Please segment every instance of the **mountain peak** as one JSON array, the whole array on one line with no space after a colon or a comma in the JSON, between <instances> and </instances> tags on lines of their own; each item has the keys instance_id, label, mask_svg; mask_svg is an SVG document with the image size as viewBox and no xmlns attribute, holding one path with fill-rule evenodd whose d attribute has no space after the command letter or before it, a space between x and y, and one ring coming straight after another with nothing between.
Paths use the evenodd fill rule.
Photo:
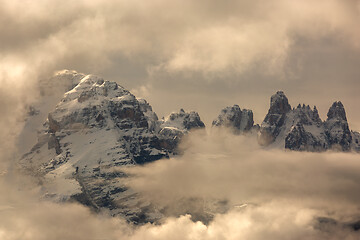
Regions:
<instances>
[{"instance_id":1,"label":"mountain peak","mask_svg":"<svg viewBox=\"0 0 360 240\"><path fill-rule=\"evenodd\" d=\"M241 133L245 132L250 131L253 126L254 123L253 118L253 114L252 110L245 109L241 110L239 106L235 104L235 105L227 107L221 110L221 112L217 118L213 121L212 125L217 127L226 126L224 127L229 127L233 129L235 133Z\"/></svg>"},{"instance_id":2,"label":"mountain peak","mask_svg":"<svg viewBox=\"0 0 360 240\"><path fill-rule=\"evenodd\" d=\"M285 95L283 91L277 91L276 94L272 95L271 97L269 113L272 114L284 114L290 111L291 109L291 107L286 96Z\"/></svg>"},{"instance_id":3,"label":"mountain peak","mask_svg":"<svg viewBox=\"0 0 360 240\"><path fill-rule=\"evenodd\" d=\"M327 114L328 120L333 119L337 119L347 121L346 114L344 107L341 101L337 101L333 103L329 110Z\"/></svg>"}]
</instances>

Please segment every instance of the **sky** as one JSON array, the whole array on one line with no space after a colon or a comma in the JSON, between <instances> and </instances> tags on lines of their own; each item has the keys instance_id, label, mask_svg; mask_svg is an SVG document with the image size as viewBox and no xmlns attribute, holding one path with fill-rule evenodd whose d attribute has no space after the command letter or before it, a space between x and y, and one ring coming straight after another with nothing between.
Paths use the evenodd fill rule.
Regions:
<instances>
[{"instance_id":1,"label":"sky","mask_svg":"<svg viewBox=\"0 0 360 240\"><path fill-rule=\"evenodd\" d=\"M109 80L116 81L139 97L146 98L161 118L181 108L198 111L207 125L216 117L222 108L234 104L254 110L255 123L261 123L268 109L270 96L278 90L285 91L292 106L302 103L318 106L321 117L325 120L328 109L334 101L340 100L344 103L351 127L355 130L360 130L360 114L358 109L360 82L360 69L357 65L360 61L360 5L358 0L281 1L217 1L213 0L189 1L175 1L156 0L146 1L110 0L72 1L40 0L35 2L27 0L1 0L0 75L2 98L14 98L20 105L27 101L32 102L37 94L36 85L39 79L48 79L56 70L69 69L88 74L96 74ZM11 115L15 108L2 110Z\"/></svg>"},{"instance_id":2,"label":"sky","mask_svg":"<svg viewBox=\"0 0 360 240\"><path fill-rule=\"evenodd\" d=\"M302 103L316 105L323 121L332 102L339 100L343 102L351 129L360 131L360 1L356 0L284 0L262 1L200 0L196 1L180 0L107 0L36 0L0 0L0 173L16 153L17 134L21 131L26 106L33 104L41 98L39 85L47 81L57 70L68 69L88 74L95 74L124 86L137 96L147 99L160 118L181 108L198 111L203 121L208 125L216 118L222 108L234 104L253 110L255 123L261 123L268 111L270 96L278 90L284 90L292 107ZM352 155L331 155L324 155L313 174L322 176L325 182L314 178L314 188L309 190L312 195L327 182L335 181L335 192L325 193L318 198L309 200L310 204L285 205L290 219L284 218L270 209L281 209L279 202L289 200L288 194L274 203L263 200L270 196L253 194L248 185L242 193L255 197L261 204L246 211L243 221L253 226L260 216L272 216L276 224L271 228L258 228L256 234L249 236L247 231L237 232L235 227L227 225L227 219L237 217L239 212L231 212L217 217L213 225L207 226L192 222L188 216L168 219L164 227L144 226L138 232L115 220L106 218L109 239L116 239L118 226L123 226L122 234L128 233L129 239L142 239L159 234L165 239L178 225L188 230L189 239L200 239L202 235L206 239L236 239L240 236L249 239L260 239L278 224L289 223L285 236L300 236L318 237L307 227L311 218L324 210L313 206L343 191L346 197L333 206L349 205L350 213L357 196L352 194L352 183L358 180L352 171L360 168ZM0 214L6 214L8 222L1 220L0 237L5 236L9 239L20 239L15 231L1 232L5 229L17 229L18 224L43 233L48 240L47 225L31 223L44 223L53 216L62 217L65 206L46 204L45 211L35 212L40 206L38 202L19 203L20 208L7 207L11 202L23 198L16 191L13 196L2 196ZM296 197L303 196L302 178L306 178L312 159L319 159L318 155L301 156L275 153L279 158L269 155L267 159L275 164L286 159L305 159L306 164L287 163L285 171L296 186L289 194ZM98 227L101 221L79 205L71 205L75 219L89 219L90 226L95 226L90 234L102 236L105 230ZM148 170L138 169L139 180L132 184L144 191L143 185L151 175L152 164ZM227 147L231 150L220 173L226 174L234 163L232 158L240 153L232 150L230 142ZM183 168L184 174L204 189L205 195L213 189L204 188L204 182L187 168ZM179 163L186 162L199 156L207 156L206 151L194 137L198 155L184 157ZM331 165L324 171L320 163L333 162L332 158L345 159L346 166ZM222 184L229 184L228 197L237 201L240 197L229 194L237 187L232 185L230 179L224 178ZM169 188L174 189L169 175L159 171L159 181L169 181ZM262 162L263 152L244 156ZM161 193L167 188L159 189L156 183L145 187ZM66 229L72 225L64 223L73 216L69 212L61 226ZM158 168L174 171L172 165L162 161L163 167ZM31 239L39 234L30 231L30 235L21 239ZM23 219L17 219L19 208L25 214ZM290 169L299 169L299 175L292 176ZM1 188L4 192L12 188L4 183ZM64 232L58 231L58 239L67 237ZM226 235L223 229L231 229L234 235ZM222 178L216 173L209 182ZM222 150L215 147L218 151L213 155L224 154ZM294 185L283 185L284 189L291 189ZM342 180L342 176L349 176L348 182ZM280 239L273 230L273 239ZM270 185L264 187L268 192L272 190ZM269 173L278 173L276 168ZM87 239L80 236L73 239Z\"/></svg>"}]
</instances>

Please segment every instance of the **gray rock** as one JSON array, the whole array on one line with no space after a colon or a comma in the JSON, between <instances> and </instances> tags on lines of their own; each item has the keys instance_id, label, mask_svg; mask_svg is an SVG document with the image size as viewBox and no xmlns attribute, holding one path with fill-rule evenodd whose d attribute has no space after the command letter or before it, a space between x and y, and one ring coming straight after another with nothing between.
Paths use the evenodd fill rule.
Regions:
<instances>
[{"instance_id":1,"label":"gray rock","mask_svg":"<svg viewBox=\"0 0 360 240\"><path fill-rule=\"evenodd\" d=\"M46 178L50 175L53 182L58 178L66 179L64 184L69 181L72 190L74 185L79 184L79 190L70 193L61 191L46 195L61 201L70 199L78 201L98 211L105 209L109 210L112 215L119 215L132 222L137 223L153 222L161 218L162 214L138 194L124 184L127 175L120 169L124 166L148 163L163 158L167 158L172 154L178 154L177 148L181 138L193 129L201 129L205 127L198 113L194 112L187 113L183 109L178 113L171 114L166 121L159 121L149 104L144 99L138 99L128 91L114 82L109 82L95 76L84 75L76 86L65 94L54 110L48 114L48 119L39 138L39 142L21 159L20 164L39 179L46 189ZM65 71L65 78L74 76ZM62 171L56 171L62 167Z\"/></svg>"},{"instance_id":2,"label":"gray rock","mask_svg":"<svg viewBox=\"0 0 360 240\"><path fill-rule=\"evenodd\" d=\"M325 120L326 133L328 140L329 146L334 149L345 151L349 151L351 149L352 139L352 135L350 130L348 124L344 107L342 103L339 101L333 103L329 110L327 115L328 117L326 121Z\"/></svg>"},{"instance_id":3,"label":"gray rock","mask_svg":"<svg viewBox=\"0 0 360 240\"><path fill-rule=\"evenodd\" d=\"M355 132L351 132L348 125L344 105L340 102L334 102L330 108L325 123L320 118L318 112L315 106L312 110L309 105L299 105L292 110L287 99L283 92L280 91L271 97L271 102L269 111L261 125L260 132L259 143L266 146L273 144L279 146L283 146L287 149L302 151L324 151L330 149L334 150L347 151L354 150L359 152L359 145L356 141L358 134Z\"/></svg>"},{"instance_id":4,"label":"gray rock","mask_svg":"<svg viewBox=\"0 0 360 240\"><path fill-rule=\"evenodd\" d=\"M177 148L177 147L184 135L186 135L189 131L199 129L204 129L206 125L202 122L198 113L193 111L189 112L185 112L183 108L177 113L175 112L170 114L167 118L160 121L159 127L158 134L160 141L160 146L165 149L174 154L180 153Z\"/></svg>"},{"instance_id":5,"label":"gray rock","mask_svg":"<svg viewBox=\"0 0 360 240\"><path fill-rule=\"evenodd\" d=\"M282 128L285 123L286 118L286 114L291 111L291 107L286 96L283 91L279 91L275 94L271 96L270 105L269 111L261 125L260 131L259 142L262 145L268 145L275 141L276 138L279 134Z\"/></svg>"},{"instance_id":6,"label":"gray rock","mask_svg":"<svg viewBox=\"0 0 360 240\"><path fill-rule=\"evenodd\" d=\"M233 105L235 106L223 108L217 119L212 122L212 126L217 127L224 127L231 128L234 133L236 134L245 133L249 131L253 128L254 124L253 118L253 114L252 110L244 109L242 111L238 105Z\"/></svg>"}]
</instances>

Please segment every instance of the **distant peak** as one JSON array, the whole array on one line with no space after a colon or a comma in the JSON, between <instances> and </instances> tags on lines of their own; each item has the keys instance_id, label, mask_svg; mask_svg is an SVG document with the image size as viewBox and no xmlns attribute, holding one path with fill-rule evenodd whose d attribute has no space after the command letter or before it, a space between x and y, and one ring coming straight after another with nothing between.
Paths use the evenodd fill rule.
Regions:
<instances>
[{"instance_id":1,"label":"distant peak","mask_svg":"<svg viewBox=\"0 0 360 240\"><path fill-rule=\"evenodd\" d=\"M339 119L347 121L346 114L344 107L341 101L337 101L333 103L329 110L327 115L328 119L328 120L333 119Z\"/></svg>"},{"instance_id":2,"label":"distant peak","mask_svg":"<svg viewBox=\"0 0 360 240\"><path fill-rule=\"evenodd\" d=\"M284 114L290 111L291 109L291 107L289 103L288 104L288 100L283 91L277 91L276 94L272 95L271 97L269 113L274 114Z\"/></svg>"},{"instance_id":3,"label":"distant peak","mask_svg":"<svg viewBox=\"0 0 360 240\"><path fill-rule=\"evenodd\" d=\"M227 107L221 110L220 115L212 122L212 126L220 127L222 126L229 127L233 128L233 129L236 134L241 133L243 133L249 131L253 128L254 121L253 120L253 114L252 110L246 109L241 110L240 106L236 104L235 105Z\"/></svg>"}]
</instances>

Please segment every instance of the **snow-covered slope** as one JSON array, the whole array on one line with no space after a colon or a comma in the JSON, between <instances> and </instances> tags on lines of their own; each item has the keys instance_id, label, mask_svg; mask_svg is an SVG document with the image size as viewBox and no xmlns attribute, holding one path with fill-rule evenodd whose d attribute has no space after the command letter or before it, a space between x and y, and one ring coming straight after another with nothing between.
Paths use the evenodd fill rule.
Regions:
<instances>
[{"instance_id":1,"label":"snow-covered slope","mask_svg":"<svg viewBox=\"0 0 360 240\"><path fill-rule=\"evenodd\" d=\"M196 112L186 113L182 110L180 114L171 115L168 121L159 121L149 104L144 99L138 99L128 91L114 82L110 82L93 75L83 75L76 86L65 94L61 100L50 113L39 135L38 142L20 161L21 166L31 174L36 175L44 185L44 195L60 200L75 199L96 209L109 209L113 215L120 215L133 222L152 222L160 218L161 214L135 192L124 185L124 180L127 176L122 172L121 168L137 164L141 164L169 157L176 149L178 141L169 147L168 143L175 137L179 138L193 128L204 126ZM165 129L173 129L177 134L170 136L164 134ZM73 77L66 72L61 77Z\"/></svg>"}]
</instances>

